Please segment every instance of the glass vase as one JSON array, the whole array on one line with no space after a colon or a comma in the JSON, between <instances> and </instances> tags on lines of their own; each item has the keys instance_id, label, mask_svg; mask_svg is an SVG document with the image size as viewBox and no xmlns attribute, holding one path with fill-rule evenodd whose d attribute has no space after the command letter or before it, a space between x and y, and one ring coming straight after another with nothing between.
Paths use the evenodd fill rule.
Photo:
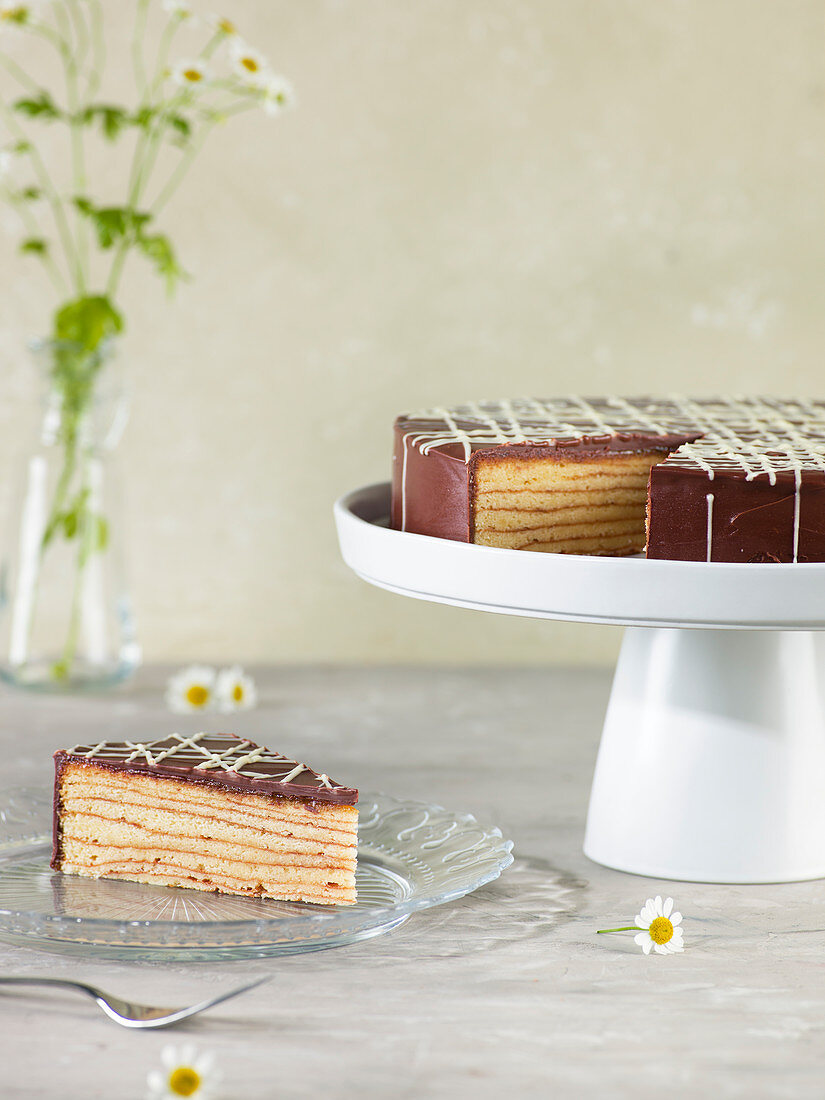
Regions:
<instances>
[{"instance_id":1,"label":"glass vase","mask_svg":"<svg viewBox=\"0 0 825 1100\"><path fill-rule=\"evenodd\" d=\"M0 676L16 686L45 691L93 690L110 686L128 677L139 665L140 655L122 561L121 495L117 483L114 454L128 415L127 393L112 343L91 348L45 340L32 346L47 387L37 437L25 460L5 535L5 554L0 573L0 613L2 617Z\"/></svg>"}]
</instances>

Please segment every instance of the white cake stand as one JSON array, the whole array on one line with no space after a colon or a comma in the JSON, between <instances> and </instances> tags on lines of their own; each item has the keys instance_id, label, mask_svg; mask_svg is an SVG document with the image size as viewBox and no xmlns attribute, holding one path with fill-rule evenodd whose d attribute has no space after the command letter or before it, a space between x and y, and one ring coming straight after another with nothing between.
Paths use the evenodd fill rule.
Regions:
<instances>
[{"instance_id":1,"label":"white cake stand","mask_svg":"<svg viewBox=\"0 0 825 1100\"><path fill-rule=\"evenodd\" d=\"M542 554L487 548L389 530L389 484L378 484L354 492L337 501L335 512L342 557L366 581L405 596L505 614L627 626L610 698L592 790L583 851L593 860L619 870L668 879L732 883L789 881L825 877L825 648L819 631L825 628L825 564L722 564Z\"/></svg>"}]
</instances>

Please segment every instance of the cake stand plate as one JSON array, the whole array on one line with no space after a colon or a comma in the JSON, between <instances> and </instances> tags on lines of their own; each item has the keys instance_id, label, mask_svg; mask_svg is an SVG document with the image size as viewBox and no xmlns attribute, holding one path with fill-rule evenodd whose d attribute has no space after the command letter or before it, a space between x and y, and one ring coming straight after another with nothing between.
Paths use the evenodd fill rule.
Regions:
<instances>
[{"instance_id":1,"label":"cake stand plate","mask_svg":"<svg viewBox=\"0 0 825 1100\"><path fill-rule=\"evenodd\" d=\"M366 581L406 596L505 614L622 625L626 631L610 697L591 796L583 851L593 860L616 869L660 878L729 883L789 881L825 877L825 645L819 632L825 627L825 563L775 564L727 564L543 554L487 548L390 530L388 483L355 491L336 502L335 513L342 554L348 565Z\"/></svg>"}]
</instances>

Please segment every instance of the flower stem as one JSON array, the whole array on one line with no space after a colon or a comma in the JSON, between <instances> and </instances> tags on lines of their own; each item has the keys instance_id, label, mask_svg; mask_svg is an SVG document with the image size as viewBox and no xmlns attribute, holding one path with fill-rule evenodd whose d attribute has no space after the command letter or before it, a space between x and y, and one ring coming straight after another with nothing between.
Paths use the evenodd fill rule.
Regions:
<instances>
[{"instance_id":1,"label":"flower stem","mask_svg":"<svg viewBox=\"0 0 825 1100\"><path fill-rule=\"evenodd\" d=\"M3 54L0 54L0 63L19 84L31 93L35 94L40 91L39 87L13 59Z\"/></svg>"},{"instance_id":2,"label":"flower stem","mask_svg":"<svg viewBox=\"0 0 825 1100\"><path fill-rule=\"evenodd\" d=\"M639 932L639 927L635 926L625 926L613 928L597 930L596 934L602 934L619 932L630 931Z\"/></svg>"},{"instance_id":3,"label":"flower stem","mask_svg":"<svg viewBox=\"0 0 825 1100\"><path fill-rule=\"evenodd\" d=\"M78 61L70 47L61 52L64 64L69 118L72 176L72 185L75 196L84 194L86 186L85 163L82 125L78 117L80 104L79 87ZM90 263L88 229L85 219L79 212L76 216L77 272L80 292L85 294L87 271ZM56 4L55 11L66 24L63 31L64 36L67 40L71 31L66 13Z\"/></svg>"},{"instance_id":4,"label":"flower stem","mask_svg":"<svg viewBox=\"0 0 825 1100\"><path fill-rule=\"evenodd\" d=\"M79 278L76 250L64 209L45 164L36 147L31 141L4 100L0 97L0 115L8 129L17 140L25 143L27 154L32 164L40 186L50 206L62 245L69 273L75 277L77 287L82 285Z\"/></svg>"},{"instance_id":5,"label":"flower stem","mask_svg":"<svg viewBox=\"0 0 825 1100\"><path fill-rule=\"evenodd\" d=\"M147 78L143 54L149 0L138 0L132 43L132 57L135 80L141 99L145 101L147 94Z\"/></svg>"},{"instance_id":6,"label":"flower stem","mask_svg":"<svg viewBox=\"0 0 825 1100\"><path fill-rule=\"evenodd\" d=\"M92 100L99 90L105 59L105 45L103 33L103 14L100 0L90 0L89 8L90 14L93 60L87 81L86 94L87 100Z\"/></svg>"},{"instance_id":7,"label":"flower stem","mask_svg":"<svg viewBox=\"0 0 825 1100\"><path fill-rule=\"evenodd\" d=\"M202 148L215 123L211 122L203 125L196 139L192 141L161 189L150 208L152 215L156 216L165 206L178 187Z\"/></svg>"},{"instance_id":8,"label":"flower stem","mask_svg":"<svg viewBox=\"0 0 825 1100\"><path fill-rule=\"evenodd\" d=\"M75 572L68 630L60 660L53 667L53 676L59 680L68 678L75 660L80 629L80 620L81 602L86 566L89 556L91 541L91 525L89 521L88 513L84 513L77 553L77 567Z\"/></svg>"}]
</instances>

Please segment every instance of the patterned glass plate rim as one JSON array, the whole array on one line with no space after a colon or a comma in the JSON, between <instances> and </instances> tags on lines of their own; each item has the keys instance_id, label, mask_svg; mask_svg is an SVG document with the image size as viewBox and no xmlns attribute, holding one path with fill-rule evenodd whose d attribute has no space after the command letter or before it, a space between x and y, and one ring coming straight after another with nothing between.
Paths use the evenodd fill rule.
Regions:
<instances>
[{"instance_id":1,"label":"patterned glass plate rim","mask_svg":"<svg viewBox=\"0 0 825 1100\"><path fill-rule=\"evenodd\" d=\"M497 827L481 824L472 814L453 812L426 802L398 799L382 793L363 793L359 806L358 903L354 906L324 906L253 899L103 879L95 880L50 872L51 792L39 790L0 791L0 939L25 946L72 954L93 954L105 957L170 959L237 958L304 952L338 946L385 933L417 911L455 900L497 878L513 861L512 844Z\"/></svg>"}]
</instances>

